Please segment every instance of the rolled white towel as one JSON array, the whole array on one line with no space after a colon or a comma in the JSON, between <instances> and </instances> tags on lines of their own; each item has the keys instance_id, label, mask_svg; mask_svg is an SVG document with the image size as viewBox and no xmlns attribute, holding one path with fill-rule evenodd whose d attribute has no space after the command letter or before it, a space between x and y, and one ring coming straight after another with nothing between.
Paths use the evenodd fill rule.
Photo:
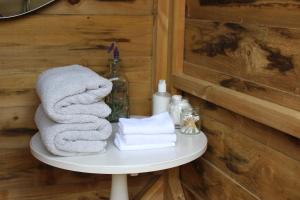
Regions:
<instances>
[{"instance_id":1,"label":"rolled white towel","mask_svg":"<svg viewBox=\"0 0 300 200\"><path fill-rule=\"evenodd\" d=\"M120 136L121 135L116 135L115 140L114 138L114 143L116 147L120 150L145 150L156 149L169 147L173 147L175 146L175 142L171 142L156 144L151 144L135 145L131 145L125 144L125 143Z\"/></svg>"},{"instance_id":2,"label":"rolled white towel","mask_svg":"<svg viewBox=\"0 0 300 200\"><path fill-rule=\"evenodd\" d=\"M172 143L176 142L177 136L176 138L176 133L162 134L143 134L135 135L137 134L129 135L128 133L128 135L116 133L116 135L118 135L126 145L136 145L155 144L161 144Z\"/></svg>"},{"instance_id":3,"label":"rolled white towel","mask_svg":"<svg viewBox=\"0 0 300 200\"><path fill-rule=\"evenodd\" d=\"M168 112L164 112L147 118L143 118L139 119L133 118L127 119L129 118L120 118L119 121L119 133L122 134L152 134L169 134L175 132L175 127L173 122Z\"/></svg>"},{"instance_id":4,"label":"rolled white towel","mask_svg":"<svg viewBox=\"0 0 300 200\"><path fill-rule=\"evenodd\" d=\"M40 97L45 113L53 120L60 123L83 123L93 121L100 117L105 118L110 114L111 110L101 99L110 93L112 88L112 82L100 76L88 68L78 65L69 65L71 66L59 67L50 69L44 72L39 77L36 85L38 96Z\"/></svg>"},{"instance_id":5,"label":"rolled white towel","mask_svg":"<svg viewBox=\"0 0 300 200\"><path fill-rule=\"evenodd\" d=\"M112 130L111 124L107 120L99 118L93 122L85 123L63 124L57 123L53 121L46 115L41 106L40 105L36 112L35 117L35 121L40 133L42 141L48 151L55 155L64 156L71 156L84 155L88 154L105 152L105 148L108 142L106 141L111 134Z\"/></svg>"}]
</instances>

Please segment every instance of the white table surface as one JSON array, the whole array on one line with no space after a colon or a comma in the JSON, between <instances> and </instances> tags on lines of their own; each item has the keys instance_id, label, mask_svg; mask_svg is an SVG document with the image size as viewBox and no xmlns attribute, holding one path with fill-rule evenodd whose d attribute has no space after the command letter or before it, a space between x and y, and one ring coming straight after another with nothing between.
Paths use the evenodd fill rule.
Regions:
<instances>
[{"instance_id":1,"label":"white table surface","mask_svg":"<svg viewBox=\"0 0 300 200\"><path fill-rule=\"evenodd\" d=\"M190 162L198 158L206 151L207 145L207 137L202 133L198 135L184 135L177 132L177 142L175 147L170 147L159 149L132 151L119 151L112 142L113 135L109 141L106 153L86 156L68 157L62 157L53 155L47 151L41 142L39 133L35 134L30 141L30 146L32 155L42 162L55 167L68 170L87 173L108 174L128 174L155 171L171 168Z\"/></svg>"}]
</instances>

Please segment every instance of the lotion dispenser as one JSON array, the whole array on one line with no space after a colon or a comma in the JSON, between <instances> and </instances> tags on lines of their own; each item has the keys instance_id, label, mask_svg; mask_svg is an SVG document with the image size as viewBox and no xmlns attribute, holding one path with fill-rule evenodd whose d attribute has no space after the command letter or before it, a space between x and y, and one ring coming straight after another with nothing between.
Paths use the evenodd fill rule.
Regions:
<instances>
[{"instance_id":1,"label":"lotion dispenser","mask_svg":"<svg viewBox=\"0 0 300 200\"><path fill-rule=\"evenodd\" d=\"M158 88L158 92L156 92L153 96L153 102L152 113L153 115L168 111L168 109L170 102L171 96L166 90L166 81L164 80L159 80Z\"/></svg>"}]
</instances>

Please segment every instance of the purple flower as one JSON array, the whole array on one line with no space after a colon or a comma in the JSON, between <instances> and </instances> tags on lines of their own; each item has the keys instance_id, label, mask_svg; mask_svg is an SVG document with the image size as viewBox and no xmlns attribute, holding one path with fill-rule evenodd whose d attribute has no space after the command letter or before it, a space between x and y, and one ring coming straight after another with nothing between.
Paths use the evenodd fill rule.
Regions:
<instances>
[{"instance_id":1,"label":"purple flower","mask_svg":"<svg viewBox=\"0 0 300 200\"><path fill-rule=\"evenodd\" d=\"M115 42L112 42L110 46L107 51L108 51L109 54L115 47Z\"/></svg>"},{"instance_id":2,"label":"purple flower","mask_svg":"<svg viewBox=\"0 0 300 200\"><path fill-rule=\"evenodd\" d=\"M119 51L117 45L114 49L114 53L113 51L114 55L114 60L119 60Z\"/></svg>"}]
</instances>

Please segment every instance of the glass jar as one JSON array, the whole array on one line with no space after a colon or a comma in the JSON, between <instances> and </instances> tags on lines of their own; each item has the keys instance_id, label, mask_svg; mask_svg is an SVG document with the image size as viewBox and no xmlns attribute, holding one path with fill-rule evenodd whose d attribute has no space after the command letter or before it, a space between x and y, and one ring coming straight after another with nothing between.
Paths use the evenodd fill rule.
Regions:
<instances>
[{"instance_id":1,"label":"glass jar","mask_svg":"<svg viewBox=\"0 0 300 200\"><path fill-rule=\"evenodd\" d=\"M186 98L182 99L181 104L181 108L182 110L192 108L191 104L189 103L188 99L184 99Z\"/></svg>"},{"instance_id":2,"label":"glass jar","mask_svg":"<svg viewBox=\"0 0 300 200\"><path fill-rule=\"evenodd\" d=\"M200 117L198 111L198 109L188 108L187 109L183 109L181 113L180 132L183 134L192 135L201 133L200 132L201 126L201 122Z\"/></svg>"},{"instance_id":3,"label":"glass jar","mask_svg":"<svg viewBox=\"0 0 300 200\"><path fill-rule=\"evenodd\" d=\"M169 106L169 113L174 123L176 128L180 128L180 118L182 107L181 103L182 99L182 96L180 95L173 95L171 99L171 102Z\"/></svg>"},{"instance_id":4,"label":"glass jar","mask_svg":"<svg viewBox=\"0 0 300 200\"><path fill-rule=\"evenodd\" d=\"M105 99L106 104L110 107L112 111L110 115L107 117L108 121L113 122L118 122L120 117L121 118L128 118L129 116L129 107L128 86L128 82L126 76L121 72L120 67L120 60L117 61L113 59L110 59L110 73L105 76L112 81L113 85L112 91L111 92Z\"/></svg>"}]
</instances>

